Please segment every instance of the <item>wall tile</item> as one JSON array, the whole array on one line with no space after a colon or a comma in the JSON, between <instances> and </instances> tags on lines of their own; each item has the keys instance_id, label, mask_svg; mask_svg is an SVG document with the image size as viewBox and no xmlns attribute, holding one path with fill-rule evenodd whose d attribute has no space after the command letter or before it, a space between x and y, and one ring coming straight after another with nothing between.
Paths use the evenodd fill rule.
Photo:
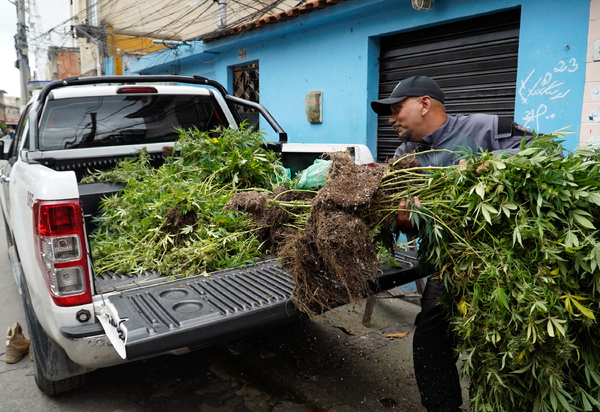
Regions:
<instances>
[{"instance_id":1,"label":"wall tile","mask_svg":"<svg viewBox=\"0 0 600 412\"><path fill-rule=\"evenodd\" d=\"M600 0L591 0L590 3L590 20L596 20L600 19Z\"/></svg>"}]
</instances>

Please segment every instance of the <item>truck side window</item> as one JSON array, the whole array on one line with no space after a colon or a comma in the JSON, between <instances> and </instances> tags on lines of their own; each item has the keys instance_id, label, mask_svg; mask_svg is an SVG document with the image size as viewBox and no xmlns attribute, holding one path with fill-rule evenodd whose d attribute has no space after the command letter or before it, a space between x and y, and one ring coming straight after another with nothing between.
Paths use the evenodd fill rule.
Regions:
<instances>
[{"instance_id":1,"label":"truck side window","mask_svg":"<svg viewBox=\"0 0 600 412\"><path fill-rule=\"evenodd\" d=\"M16 158L20 147L22 147L23 140L28 141L29 129L28 127L29 113L31 106L32 105L28 105L25 109L20 118L15 132L15 136L12 142L9 153L9 158ZM24 147L27 147L27 143L26 143Z\"/></svg>"}]
</instances>

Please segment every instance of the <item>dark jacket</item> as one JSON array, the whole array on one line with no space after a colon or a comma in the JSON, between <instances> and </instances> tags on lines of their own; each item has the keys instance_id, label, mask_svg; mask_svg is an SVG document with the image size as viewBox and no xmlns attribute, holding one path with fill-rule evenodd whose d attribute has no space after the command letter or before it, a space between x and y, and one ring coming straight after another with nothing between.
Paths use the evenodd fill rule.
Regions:
<instances>
[{"instance_id":1,"label":"dark jacket","mask_svg":"<svg viewBox=\"0 0 600 412\"><path fill-rule=\"evenodd\" d=\"M476 154L482 150L494 153L503 152L514 154L519 151L521 142L525 137L529 142L533 137L532 132L504 118L500 118L496 115L480 114L473 114L468 116L461 115L449 116L444 124L434 132L424 137L423 143L410 142L404 143L397 148L394 157L397 158L414 151L418 153L430 150L441 150L434 153L420 153L417 157L422 166L447 166L458 163L459 154L441 151L443 149L454 152L462 147L469 148Z\"/></svg>"}]
</instances>

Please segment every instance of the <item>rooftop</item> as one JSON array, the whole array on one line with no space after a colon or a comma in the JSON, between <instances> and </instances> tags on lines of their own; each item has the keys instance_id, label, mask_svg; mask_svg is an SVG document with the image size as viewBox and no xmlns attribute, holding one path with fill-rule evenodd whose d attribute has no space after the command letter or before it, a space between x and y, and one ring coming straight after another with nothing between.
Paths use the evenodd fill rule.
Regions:
<instances>
[{"instance_id":1,"label":"rooftop","mask_svg":"<svg viewBox=\"0 0 600 412\"><path fill-rule=\"evenodd\" d=\"M347 0L311 0L299 6L280 13L265 16L259 19L230 28L223 30L219 30L208 33L198 37L197 40L202 40L206 43L242 33L247 32L293 19L312 12L330 7L343 2Z\"/></svg>"}]
</instances>

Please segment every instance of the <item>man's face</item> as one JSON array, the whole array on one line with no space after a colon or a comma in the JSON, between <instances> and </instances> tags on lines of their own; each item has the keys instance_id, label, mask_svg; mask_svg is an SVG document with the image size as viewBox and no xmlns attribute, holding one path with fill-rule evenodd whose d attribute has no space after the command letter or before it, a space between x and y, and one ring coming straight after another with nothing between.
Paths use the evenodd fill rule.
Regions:
<instances>
[{"instance_id":1,"label":"man's face","mask_svg":"<svg viewBox=\"0 0 600 412\"><path fill-rule=\"evenodd\" d=\"M392 114L390 117L389 122L392 126L402 142L414 141L414 133L415 127L422 121L421 111L422 107L420 103L421 97L408 97L402 101L394 104L391 107Z\"/></svg>"},{"instance_id":2,"label":"man's face","mask_svg":"<svg viewBox=\"0 0 600 412\"><path fill-rule=\"evenodd\" d=\"M399 140L403 143L410 142L412 139L413 135L411 131L409 130L404 129L401 127L397 128L395 128L395 130L398 134L398 136Z\"/></svg>"}]
</instances>

